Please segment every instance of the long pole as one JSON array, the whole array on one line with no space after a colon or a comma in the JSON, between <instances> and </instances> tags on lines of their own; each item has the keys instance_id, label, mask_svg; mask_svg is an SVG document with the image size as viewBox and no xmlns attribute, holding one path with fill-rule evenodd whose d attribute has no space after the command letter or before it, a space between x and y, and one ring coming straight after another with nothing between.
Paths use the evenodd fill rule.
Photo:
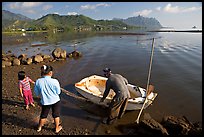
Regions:
<instances>
[{"instance_id":1,"label":"long pole","mask_svg":"<svg viewBox=\"0 0 204 137\"><path fill-rule=\"evenodd\" d=\"M86 98L78 96L73 93L69 91L64 89L64 88L61 87L61 90L66 94L77 99L83 100L84 101L88 101Z\"/></svg>"},{"instance_id":2,"label":"long pole","mask_svg":"<svg viewBox=\"0 0 204 137\"><path fill-rule=\"evenodd\" d=\"M153 58L154 48L154 39L153 37L152 43L152 47L150 61L149 69L148 76L147 84L146 91L146 97L142 107L136 120L137 124L139 123L139 119L142 112L146 103L148 94L149 94L148 91L150 77L151 71L152 62Z\"/></svg>"}]
</instances>

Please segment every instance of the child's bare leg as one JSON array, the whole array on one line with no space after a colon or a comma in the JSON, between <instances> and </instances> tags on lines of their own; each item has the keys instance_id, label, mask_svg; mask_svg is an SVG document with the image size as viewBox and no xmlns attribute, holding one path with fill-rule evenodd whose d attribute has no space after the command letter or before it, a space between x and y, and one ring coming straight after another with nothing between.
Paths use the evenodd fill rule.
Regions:
<instances>
[{"instance_id":1,"label":"child's bare leg","mask_svg":"<svg viewBox=\"0 0 204 137\"><path fill-rule=\"evenodd\" d=\"M34 107L35 107L35 104L33 103L30 104Z\"/></svg>"},{"instance_id":2,"label":"child's bare leg","mask_svg":"<svg viewBox=\"0 0 204 137\"><path fill-rule=\"evenodd\" d=\"M30 109L29 108L29 105L26 105L26 110Z\"/></svg>"}]
</instances>

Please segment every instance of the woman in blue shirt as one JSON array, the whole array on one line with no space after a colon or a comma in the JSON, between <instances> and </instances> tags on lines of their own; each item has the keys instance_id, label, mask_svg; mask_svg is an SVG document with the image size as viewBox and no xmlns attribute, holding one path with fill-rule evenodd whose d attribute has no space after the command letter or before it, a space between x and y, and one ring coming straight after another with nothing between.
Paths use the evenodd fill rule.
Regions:
<instances>
[{"instance_id":1,"label":"woman in blue shirt","mask_svg":"<svg viewBox=\"0 0 204 137\"><path fill-rule=\"evenodd\" d=\"M36 95L36 96L40 96L41 98L42 109L39 122L38 129L37 131L40 132L42 128L46 121L46 120L51 107L52 109L52 117L54 118L55 126L55 132L58 133L61 131L62 127L59 123L60 123L60 99L59 95L61 92L59 81L56 79L52 78L53 73L53 69L52 66L44 65L41 68L41 73L42 77L38 79L37 80L35 83L34 91Z\"/></svg>"}]
</instances>

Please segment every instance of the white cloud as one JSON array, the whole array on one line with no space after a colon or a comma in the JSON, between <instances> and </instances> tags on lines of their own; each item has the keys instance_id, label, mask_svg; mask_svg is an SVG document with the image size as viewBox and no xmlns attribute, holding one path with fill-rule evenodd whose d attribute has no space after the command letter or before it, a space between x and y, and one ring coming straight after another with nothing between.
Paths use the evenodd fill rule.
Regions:
<instances>
[{"instance_id":1,"label":"white cloud","mask_svg":"<svg viewBox=\"0 0 204 137\"><path fill-rule=\"evenodd\" d=\"M164 7L164 11L167 12L174 13L178 13L179 11L179 7L178 6L172 7L170 3L168 4Z\"/></svg>"},{"instance_id":2,"label":"white cloud","mask_svg":"<svg viewBox=\"0 0 204 137\"><path fill-rule=\"evenodd\" d=\"M83 4L80 8L80 9L85 10L91 10L96 9L96 8L101 6L102 7L107 7L111 5L104 3L98 3L100 4L92 5L88 5L90 4L84 5Z\"/></svg>"},{"instance_id":3,"label":"white cloud","mask_svg":"<svg viewBox=\"0 0 204 137\"><path fill-rule=\"evenodd\" d=\"M20 3L18 2L14 2L16 3L11 3L8 5L10 9L20 9L21 7Z\"/></svg>"},{"instance_id":4,"label":"white cloud","mask_svg":"<svg viewBox=\"0 0 204 137\"><path fill-rule=\"evenodd\" d=\"M22 4L22 8L30 8L38 6L42 4L42 2L22 2L21 6Z\"/></svg>"},{"instance_id":5,"label":"white cloud","mask_svg":"<svg viewBox=\"0 0 204 137\"><path fill-rule=\"evenodd\" d=\"M80 8L83 10L91 9L95 9L95 6L87 5L82 5Z\"/></svg>"},{"instance_id":6,"label":"white cloud","mask_svg":"<svg viewBox=\"0 0 204 137\"><path fill-rule=\"evenodd\" d=\"M183 8L183 12L190 12L200 10L202 10L202 7L193 7L184 9Z\"/></svg>"},{"instance_id":7,"label":"white cloud","mask_svg":"<svg viewBox=\"0 0 204 137\"><path fill-rule=\"evenodd\" d=\"M161 10L161 7L157 7L156 10L159 11Z\"/></svg>"},{"instance_id":8,"label":"white cloud","mask_svg":"<svg viewBox=\"0 0 204 137\"><path fill-rule=\"evenodd\" d=\"M38 12L35 10L29 9L27 10L26 11L26 12L32 14L36 14Z\"/></svg>"},{"instance_id":9,"label":"white cloud","mask_svg":"<svg viewBox=\"0 0 204 137\"><path fill-rule=\"evenodd\" d=\"M47 10L53 7L52 5L44 5L43 8L43 10Z\"/></svg>"},{"instance_id":10,"label":"white cloud","mask_svg":"<svg viewBox=\"0 0 204 137\"><path fill-rule=\"evenodd\" d=\"M105 3L98 3L100 4L96 4L96 7L100 6L105 7L111 6L109 4Z\"/></svg>"},{"instance_id":11,"label":"white cloud","mask_svg":"<svg viewBox=\"0 0 204 137\"><path fill-rule=\"evenodd\" d=\"M12 2L14 3L10 3L9 6L10 9L23 9L32 8L40 5L44 3L40 2Z\"/></svg>"},{"instance_id":12,"label":"white cloud","mask_svg":"<svg viewBox=\"0 0 204 137\"><path fill-rule=\"evenodd\" d=\"M78 13L74 12L69 12L66 14L71 15L78 15Z\"/></svg>"},{"instance_id":13,"label":"white cloud","mask_svg":"<svg viewBox=\"0 0 204 137\"><path fill-rule=\"evenodd\" d=\"M37 12L31 8L39 6L44 3L40 2L14 2L12 3L11 3L8 5L10 9L14 9L26 11L26 12L34 14L35 13Z\"/></svg>"},{"instance_id":14,"label":"white cloud","mask_svg":"<svg viewBox=\"0 0 204 137\"><path fill-rule=\"evenodd\" d=\"M202 9L202 7L193 7L187 8L176 6L173 7L170 3L166 5L163 10L166 12L173 13L179 13L190 12Z\"/></svg>"},{"instance_id":15,"label":"white cloud","mask_svg":"<svg viewBox=\"0 0 204 137\"><path fill-rule=\"evenodd\" d=\"M143 16L147 16L153 11L151 10L144 10L136 12L135 13L134 11L133 16L138 16L139 15Z\"/></svg>"}]
</instances>

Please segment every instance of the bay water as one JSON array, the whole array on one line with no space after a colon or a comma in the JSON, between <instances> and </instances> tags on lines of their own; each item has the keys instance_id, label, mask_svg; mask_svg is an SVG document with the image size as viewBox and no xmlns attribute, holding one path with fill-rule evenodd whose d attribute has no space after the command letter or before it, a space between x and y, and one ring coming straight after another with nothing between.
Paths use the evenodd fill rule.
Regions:
<instances>
[{"instance_id":1,"label":"bay water","mask_svg":"<svg viewBox=\"0 0 204 137\"><path fill-rule=\"evenodd\" d=\"M154 50L150 82L155 87L155 91L158 95L152 105L143 111L149 113L154 118L160 120L165 115L172 115L181 116L185 115L190 121L202 123L202 33L174 32L154 32L143 35L127 35L123 34L117 35L111 35L91 33L61 33L49 34L45 33L33 34L32 33L20 36L12 35L11 36L5 35L2 36L2 50L5 52L10 52L18 56L23 53L26 53L30 57L39 53L50 54L57 46L70 53L75 50L76 50L82 53L82 57L77 59L67 58L60 67L56 70L55 75L58 79L63 87L68 87L79 81L83 78L94 74L103 76L102 68L109 67L112 71L112 73L119 73L128 79L129 83L146 88L150 59L152 42L152 38L155 38L154 46ZM131 111L124 116L124 120L129 121L135 121L138 115L138 111ZM43 46L33 46L36 44L43 43Z\"/></svg>"}]
</instances>

